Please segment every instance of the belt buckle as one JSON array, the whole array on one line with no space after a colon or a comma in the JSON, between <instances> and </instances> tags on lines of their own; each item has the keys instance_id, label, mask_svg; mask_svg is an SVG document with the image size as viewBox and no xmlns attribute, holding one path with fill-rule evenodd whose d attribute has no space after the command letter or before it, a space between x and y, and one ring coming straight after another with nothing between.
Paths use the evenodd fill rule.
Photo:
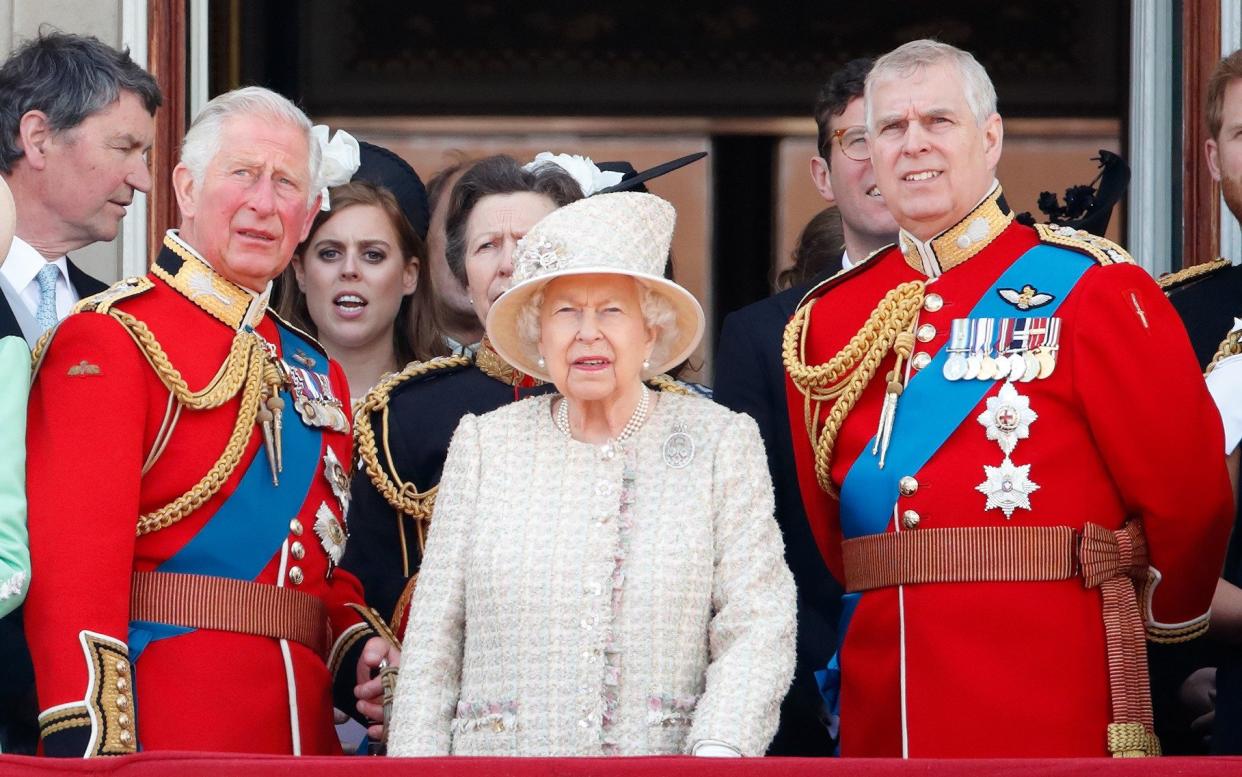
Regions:
<instances>
[{"instance_id":1,"label":"belt buckle","mask_svg":"<svg viewBox=\"0 0 1242 777\"><path fill-rule=\"evenodd\" d=\"M1071 576L1076 577L1083 578L1082 548L1084 540L1084 533L1078 529L1071 529L1072 546L1072 567Z\"/></svg>"}]
</instances>

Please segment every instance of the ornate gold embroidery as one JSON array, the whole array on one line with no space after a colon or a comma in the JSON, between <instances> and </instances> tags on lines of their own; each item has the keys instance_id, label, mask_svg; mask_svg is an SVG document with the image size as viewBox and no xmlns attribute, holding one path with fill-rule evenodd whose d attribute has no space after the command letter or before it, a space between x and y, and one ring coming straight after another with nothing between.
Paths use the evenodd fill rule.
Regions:
<instances>
[{"instance_id":1,"label":"ornate gold embroidery","mask_svg":"<svg viewBox=\"0 0 1242 777\"><path fill-rule=\"evenodd\" d=\"M242 324L252 303L255 299L255 295L227 281L212 270L209 265L171 234L165 234L164 245L183 261L175 273L169 271L157 261L152 267L152 273L159 277L196 305L233 329L238 329ZM255 312L255 319L261 319L266 306L266 302L260 302L260 309Z\"/></svg>"},{"instance_id":2,"label":"ornate gold embroidery","mask_svg":"<svg viewBox=\"0 0 1242 777\"><path fill-rule=\"evenodd\" d=\"M492 378L508 385L515 386L527 378L525 374L508 364L492 347L485 336L480 344L475 356L475 365L487 375ZM536 386L542 381L535 381Z\"/></svg>"},{"instance_id":3,"label":"ornate gold embroidery","mask_svg":"<svg viewBox=\"0 0 1242 777\"><path fill-rule=\"evenodd\" d=\"M1185 284L1229 267L1232 263L1228 259L1218 258L1217 260L1187 267L1175 272L1168 273L1157 279L1158 285L1167 292L1174 287Z\"/></svg>"},{"instance_id":4,"label":"ornate gold embroidery","mask_svg":"<svg viewBox=\"0 0 1242 777\"><path fill-rule=\"evenodd\" d=\"M991 243L1013 221L1014 215L1004 203L1002 190L998 185L987 198L955 225L923 244L942 273L961 264L976 255ZM900 236L903 256L908 264L917 271L926 273L922 255L914 239L903 231Z\"/></svg>"},{"instance_id":5,"label":"ornate gold embroidery","mask_svg":"<svg viewBox=\"0 0 1242 777\"><path fill-rule=\"evenodd\" d=\"M1067 248L1089 256L1101 265L1120 263L1133 264L1134 260L1122 247L1105 238L1080 230L1048 224L1037 224L1035 228L1041 242Z\"/></svg>"}]
</instances>

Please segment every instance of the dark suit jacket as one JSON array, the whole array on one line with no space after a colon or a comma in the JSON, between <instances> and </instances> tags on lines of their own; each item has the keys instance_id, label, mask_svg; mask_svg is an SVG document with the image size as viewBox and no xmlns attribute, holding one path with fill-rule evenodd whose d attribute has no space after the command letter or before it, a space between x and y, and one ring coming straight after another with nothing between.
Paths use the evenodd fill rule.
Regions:
<instances>
[{"instance_id":1,"label":"dark suit jacket","mask_svg":"<svg viewBox=\"0 0 1242 777\"><path fill-rule=\"evenodd\" d=\"M814 541L802 505L795 465L785 387L785 373L780 353L783 329L811 283L779 293L729 314L724 320L716 352L714 400L733 410L753 416L764 440L775 491L776 518L784 536L786 561L794 575L798 591L797 660L793 685L782 706L780 726L768 754L788 756L831 756L835 747L821 719L822 700L813 672L823 669L835 651L842 591L826 567Z\"/></svg>"},{"instance_id":2,"label":"dark suit jacket","mask_svg":"<svg viewBox=\"0 0 1242 777\"><path fill-rule=\"evenodd\" d=\"M67 264L71 284L81 299L98 293L107 289L107 285L86 273L70 259ZM22 331L5 297L0 294L0 337L11 335L22 336Z\"/></svg>"}]
</instances>

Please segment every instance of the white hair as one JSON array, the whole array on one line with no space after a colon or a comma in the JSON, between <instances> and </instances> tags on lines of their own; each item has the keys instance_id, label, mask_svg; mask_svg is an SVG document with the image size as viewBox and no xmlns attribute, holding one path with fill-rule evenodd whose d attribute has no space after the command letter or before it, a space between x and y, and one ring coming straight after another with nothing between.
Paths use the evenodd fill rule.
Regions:
<instances>
[{"instance_id":1,"label":"white hair","mask_svg":"<svg viewBox=\"0 0 1242 777\"><path fill-rule=\"evenodd\" d=\"M872 97L876 83L886 80L909 77L922 68L942 64L949 64L956 68L961 78L966 101L972 112L978 125L982 126L991 115L997 112L997 99L995 89L985 69L969 52L932 39L921 39L906 43L877 59L865 82L864 103L865 123L869 131L872 127L873 115Z\"/></svg>"},{"instance_id":2,"label":"white hair","mask_svg":"<svg viewBox=\"0 0 1242 777\"><path fill-rule=\"evenodd\" d=\"M650 358L651 364L661 364L667 359L669 346L676 338L677 331L676 310L668 299L638 279L632 278L638 291L640 308L646 328L656 331L656 341ZM529 298L517 315L517 326L520 343L532 360L538 359L538 346L541 336L540 314L546 285Z\"/></svg>"},{"instance_id":3,"label":"white hair","mask_svg":"<svg viewBox=\"0 0 1242 777\"><path fill-rule=\"evenodd\" d=\"M304 132L308 146L308 203L314 200L322 188L319 181L322 152L312 133L312 124L304 112L282 95L263 87L251 86L224 93L209 101L195 118L181 144L180 161L189 171L196 186L201 184L209 163L220 150L223 125L227 119L242 115L256 115L293 126Z\"/></svg>"}]
</instances>

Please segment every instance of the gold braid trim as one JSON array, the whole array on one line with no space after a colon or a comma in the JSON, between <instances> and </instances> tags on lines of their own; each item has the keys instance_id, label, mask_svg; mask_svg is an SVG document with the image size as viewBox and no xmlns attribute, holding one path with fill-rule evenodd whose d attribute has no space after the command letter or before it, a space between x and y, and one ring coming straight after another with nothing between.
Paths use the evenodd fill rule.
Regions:
<instances>
[{"instance_id":1,"label":"gold braid trim","mask_svg":"<svg viewBox=\"0 0 1242 777\"><path fill-rule=\"evenodd\" d=\"M1219 345L1217 350L1208 365L1205 371L1205 376L1210 374L1223 359L1242 353L1242 330L1230 332Z\"/></svg>"},{"instance_id":2,"label":"gold braid trim","mask_svg":"<svg viewBox=\"0 0 1242 777\"><path fill-rule=\"evenodd\" d=\"M900 285L886 294L861 328L840 351L826 363L812 366L805 363L806 337L811 311L817 300L812 300L797 311L784 331L782 349L784 366L795 386L804 397L804 418L815 455L815 474L820 487L833 498L838 495L831 481L830 469L836 438L844 421L890 351L898 352L898 362L909 355L914 342L912 329L923 301L925 282L913 281ZM820 428L820 414L823 403L832 401L833 405ZM889 374L887 381L900 391L901 374Z\"/></svg>"},{"instance_id":3,"label":"gold braid trim","mask_svg":"<svg viewBox=\"0 0 1242 777\"><path fill-rule=\"evenodd\" d=\"M648 386L658 391L687 396L694 395L693 391L676 380L667 374L658 374L650 378L645 382Z\"/></svg>"},{"instance_id":4,"label":"gold braid trim","mask_svg":"<svg viewBox=\"0 0 1242 777\"><path fill-rule=\"evenodd\" d=\"M1205 275L1210 274L1231 265L1230 261L1222 258L1217 260L1187 267L1175 272L1168 273L1158 278L1157 282L1161 289L1167 290L1171 287L1183 284Z\"/></svg>"},{"instance_id":5,"label":"gold braid trim","mask_svg":"<svg viewBox=\"0 0 1242 777\"><path fill-rule=\"evenodd\" d=\"M472 360L465 356L436 357L426 362L412 362L402 371L389 376L370 390L362 402L355 417L355 446L359 460L376 489L395 510L417 519L429 519L434 501L435 489L420 493L414 484L402 482L392 466L388 471L379 461L376 437L371 418L372 413L386 413L391 391L401 383L439 369L469 366Z\"/></svg>"}]
</instances>

